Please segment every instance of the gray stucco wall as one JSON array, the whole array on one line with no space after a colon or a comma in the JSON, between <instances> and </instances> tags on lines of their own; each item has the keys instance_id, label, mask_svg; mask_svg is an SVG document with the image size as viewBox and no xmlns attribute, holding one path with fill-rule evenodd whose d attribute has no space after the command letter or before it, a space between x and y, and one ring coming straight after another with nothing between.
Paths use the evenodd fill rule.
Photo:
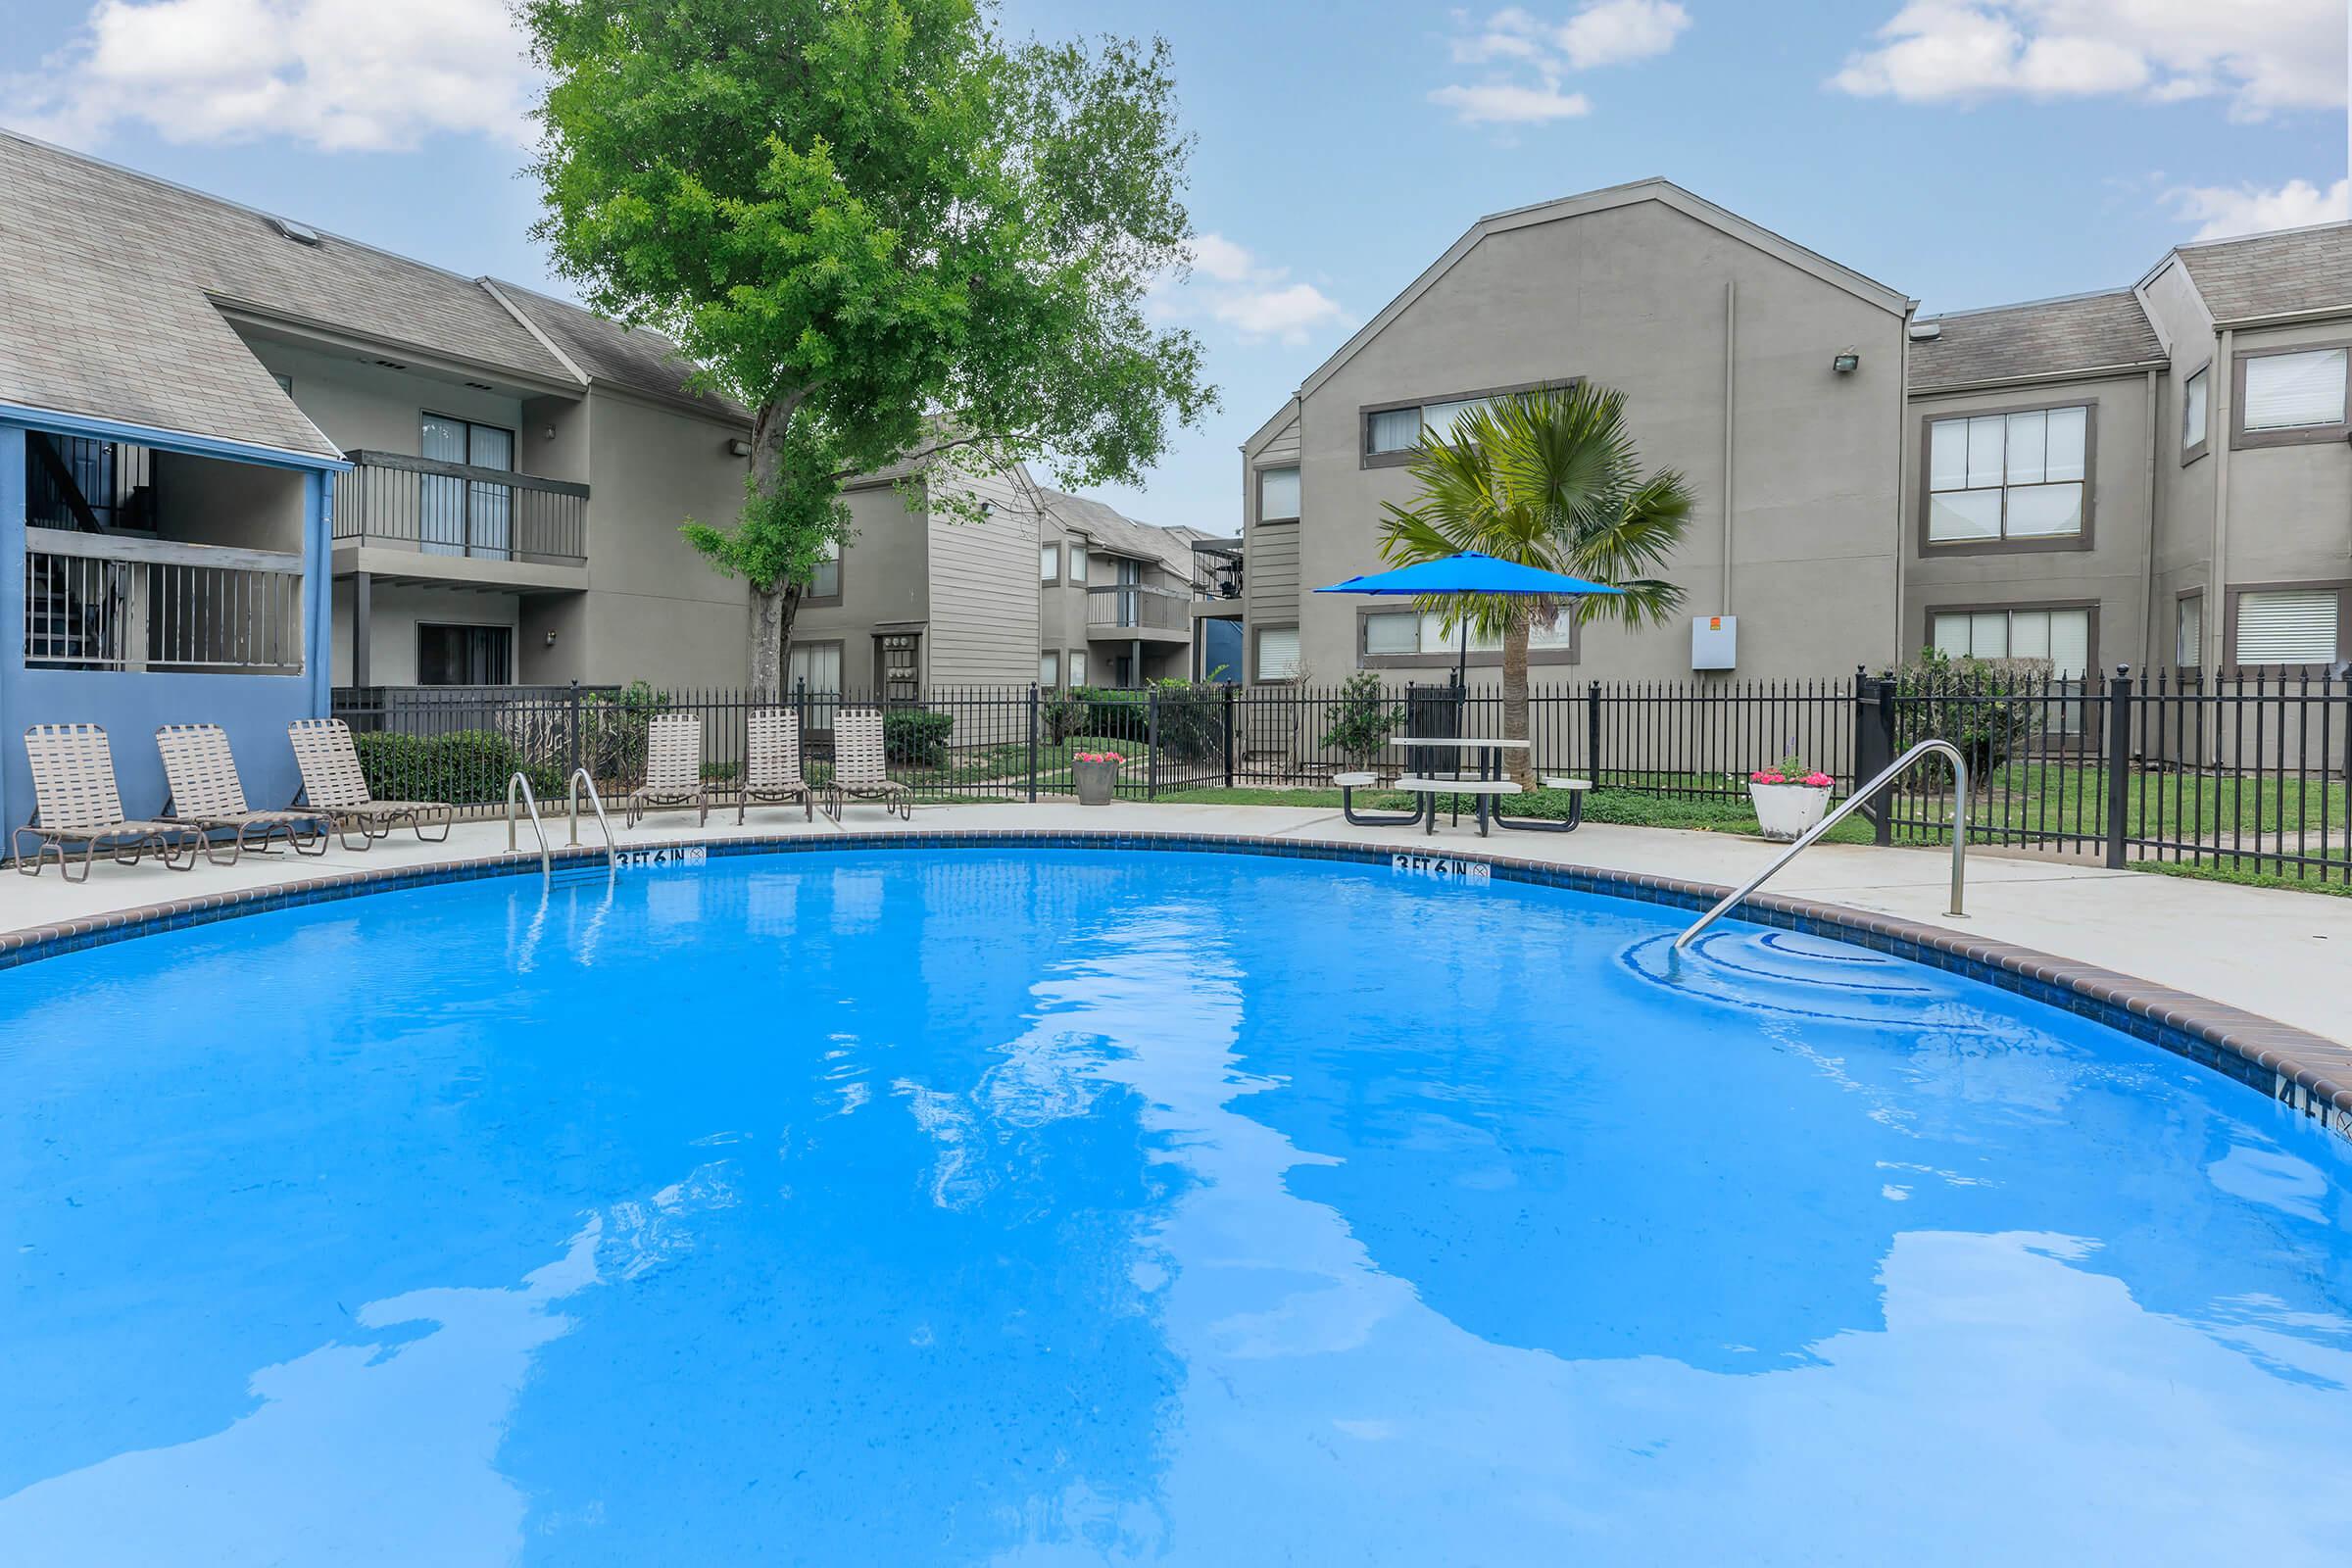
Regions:
<instances>
[{"instance_id":1,"label":"gray stucco wall","mask_svg":"<svg viewBox=\"0 0 2352 1568\"><path fill-rule=\"evenodd\" d=\"M1383 501L1409 502L1414 490L1406 468L1365 466L1359 457L1364 407L1583 376L1623 391L1644 466L1681 468L1699 501L1690 535L1666 573L1687 591L1687 614L1642 634L1592 628L1574 671L1546 664L1537 679L1672 678L1690 675L1689 614L1717 612L1725 599L1723 541L1726 284L1738 285L1732 610L1740 615L1740 676L1829 676L1893 656L1902 317L1661 202L1645 201L1488 235L1304 400L1300 432L1302 486L1295 605L1308 677L1333 682L1355 668L1356 602L1303 590L1378 567L1378 520ZM1286 568L1275 528L1256 527L1252 493L1249 602L1251 629L1278 623ZM1832 358L1850 349L1862 359L1853 374L1836 374ZM1270 441L1245 452L1247 471Z\"/></svg>"},{"instance_id":2,"label":"gray stucco wall","mask_svg":"<svg viewBox=\"0 0 2352 1568\"><path fill-rule=\"evenodd\" d=\"M598 387L589 393L589 589L579 612L586 679L610 683L641 678L671 686L740 686L747 677L748 592L742 581L718 575L678 532L686 518L731 523L741 507L747 463L727 450L741 428Z\"/></svg>"},{"instance_id":3,"label":"gray stucco wall","mask_svg":"<svg viewBox=\"0 0 2352 1568\"><path fill-rule=\"evenodd\" d=\"M2093 662L2101 666L2142 663L2150 527L2149 403L2144 373L2103 380L2036 383L1911 399L1904 437L1903 535L1911 558L1905 576L1903 656L1908 657L1928 642L1930 615L1937 609L2065 606L2095 607ZM1922 465L1927 427L1935 418L2078 403L2093 409L2089 527L2086 537L2062 548L1972 553L1923 544Z\"/></svg>"},{"instance_id":4,"label":"gray stucco wall","mask_svg":"<svg viewBox=\"0 0 2352 1568\"><path fill-rule=\"evenodd\" d=\"M805 602L797 612L792 639L797 643L839 642L842 646L843 682L852 690L862 693L872 689L877 677L875 636L883 625L922 629L921 657L927 668L932 653L928 524L919 508L910 507L892 484L864 483L851 488L844 497L852 514L854 536L842 553L840 603Z\"/></svg>"},{"instance_id":5,"label":"gray stucco wall","mask_svg":"<svg viewBox=\"0 0 2352 1568\"><path fill-rule=\"evenodd\" d=\"M514 595L378 581L371 588L372 629L369 677L372 685L397 686L415 684L417 666L417 628L420 623L502 626L514 630L515 678L525 683L541 683L553 678L534 668L521 627L520 601ZM333 584L332 622L333 656L338 684L348 684L353 667L354 585L345 578Z\"/></svg>"}]
</instances>

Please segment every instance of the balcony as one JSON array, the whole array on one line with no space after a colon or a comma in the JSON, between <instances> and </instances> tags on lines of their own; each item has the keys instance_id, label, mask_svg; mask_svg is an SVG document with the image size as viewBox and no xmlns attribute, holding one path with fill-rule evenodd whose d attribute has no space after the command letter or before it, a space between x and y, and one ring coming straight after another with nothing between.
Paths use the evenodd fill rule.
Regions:
<instances>
[{"instance_id":1,"label":"balcony","mask_svg":"<svg viewBox=\"0 0 2352 1568\"><path fill-rule=\"evenodd\" d=\"M1193 614L1211 617L1240 616L1244 587L1244 545L1241 539L1198 539L1192 545L1194 564Z\"/></svg>"},{"instance_id":2,"label":"balcony","mask_svg":"<svg viewBox=\"0 0 2352 1568\"><path fill-rule=\"evenodd\" d=\"M1091 585L1087 590L1087 625L1089 640L1165 642L1186 640L1191 630L1188 595L1171 589L1137 583Z\"/></svg>"},{"instance_id":3,"label":"balcony","mask_svg":"<svg viewBox=\"0 0 2352 1568\"><path fill-rule=\"evenodd\" d=\"M542 575L514 567L581 568L586 564L588 486L516 472L363 449L345 454L356 467L337 484L333 521L338 572L355 567L433 578L529 584ZM371 559L346 561L346 553L355 549ZM558 580L545 586L585 586Z\"/></svg>"},{"instance_id":4,"label":"balcony","mask_svg":"<svg viewBox=\"0 0 2352 1568\"><path fill-rule=\"evenodd\" d=\"M298 674L304 667L304 565L302 556L29 526L25 531L24 662L27 666L88 670Z\"/></svg>"}]
</instances>

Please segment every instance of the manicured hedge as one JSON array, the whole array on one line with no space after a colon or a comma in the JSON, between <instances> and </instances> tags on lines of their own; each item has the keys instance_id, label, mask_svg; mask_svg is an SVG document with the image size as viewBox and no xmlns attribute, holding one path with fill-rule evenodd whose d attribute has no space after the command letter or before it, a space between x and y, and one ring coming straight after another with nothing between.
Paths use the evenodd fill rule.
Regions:
<instances>
[{"instance_id":1,"label":"manicured hedge","mask_svg":"<svg viewBox=\"0 0 2352 1568\"><path fill-rule=\"evenodd\" d=\"M362 731L352 737L370 793L379 800L424 800L466 806L503 803L511 776L520 768L543 801L562 791L561 771L546 765L523 768L519 749L509 738L491 731L466 730L432 736Z\"/></svg>"},{"instance_id":2,"label":"manicured hedge","mask_svg":"<svg viewBox=\"0 0 2352 1568\"><path fill-rule=\"evenodd\" d=\"M903 709L887 710L884 717L884 740L887 760L892 763L923 767L941 767L947 760L949 739L954 725L954 714L928 710Z\"/></svg>"}]
</instances>

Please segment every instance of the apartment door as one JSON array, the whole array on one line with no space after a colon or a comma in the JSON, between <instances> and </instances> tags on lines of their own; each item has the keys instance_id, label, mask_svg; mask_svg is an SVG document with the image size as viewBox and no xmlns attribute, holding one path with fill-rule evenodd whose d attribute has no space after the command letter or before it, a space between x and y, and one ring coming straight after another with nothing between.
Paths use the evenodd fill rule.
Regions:
<instances>
[{"instance_id":1,"label":"apartment door","mask_svg":"<svg viewBox=\"0 0 2352 1568\"><path fill-rule=\"evenodd\" d=\"M508 685L513 681L513 629L507 626L418 623L417 628L416 681L418 685Z\"/></svg>"},{"instance_id":2,"label":"apartment door","mask_svg":"<svg viewBox=\"0 0 2352 1568\"><path fill-rule=\"evenodd\" d=\"M501 560L512 559L513 488L501 482L449 474L419 475L419 548L424 554L466 555ZM419 456L436 462L512 472L515 438L511 430L427 413L420 421Z\"/></svg>"}]
</instances>

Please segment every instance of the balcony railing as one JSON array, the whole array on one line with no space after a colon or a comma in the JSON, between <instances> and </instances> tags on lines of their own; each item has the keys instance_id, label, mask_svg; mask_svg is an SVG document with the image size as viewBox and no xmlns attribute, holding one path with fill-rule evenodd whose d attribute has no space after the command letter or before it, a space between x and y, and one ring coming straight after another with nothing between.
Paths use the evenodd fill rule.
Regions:
<instances>
[{"instance_id":1,"label":"balcony railing","mask_svg":"<svg viewBox=\"0 0 2352 1568\"><path fill-rule=\"evenodd\" d=\"M444 556L557 564L585 564L588 486L514 472L363 449L345 454L357 466L336 485L333 535L338 540Z\"/></svg>"},{"instance_id":2,"label":"balcony railing","mask_svg":"<svg viewBox=\"0 0 2352 1568\"><path fill-rule=\"evenodd\" d=\"M1123 629L1180 631L1188 629L1187 596L1173 590L1141 584L1111 584L1089 586L1087 623L1090 631Z\"/></svg>"},{"instance_id":3,"label":"balcony railing","mask_svg":"<svg viewBox=\"0 0 2352 1568\"><path fill-rule=\"evenodd\" d=\"M24 657L26 665L103 670L299 673L304 667L304 564L300 555L206 546L34 527L25 529L25 623Z\"/></svg>"},{"instance_id":4,"label":"balcony railing","mask_svg":"<svg viewBox=\"0 0 2352 1568\"><path fill-rule=\"evenodd\" d=\"M1242 541L1238 540L1198 540L1193 545L1194 579L1193 596L1196 601L1220 604L1240 601L1243 597L1244 577L1244 551Z\"/></svg>"}]
</instances>

